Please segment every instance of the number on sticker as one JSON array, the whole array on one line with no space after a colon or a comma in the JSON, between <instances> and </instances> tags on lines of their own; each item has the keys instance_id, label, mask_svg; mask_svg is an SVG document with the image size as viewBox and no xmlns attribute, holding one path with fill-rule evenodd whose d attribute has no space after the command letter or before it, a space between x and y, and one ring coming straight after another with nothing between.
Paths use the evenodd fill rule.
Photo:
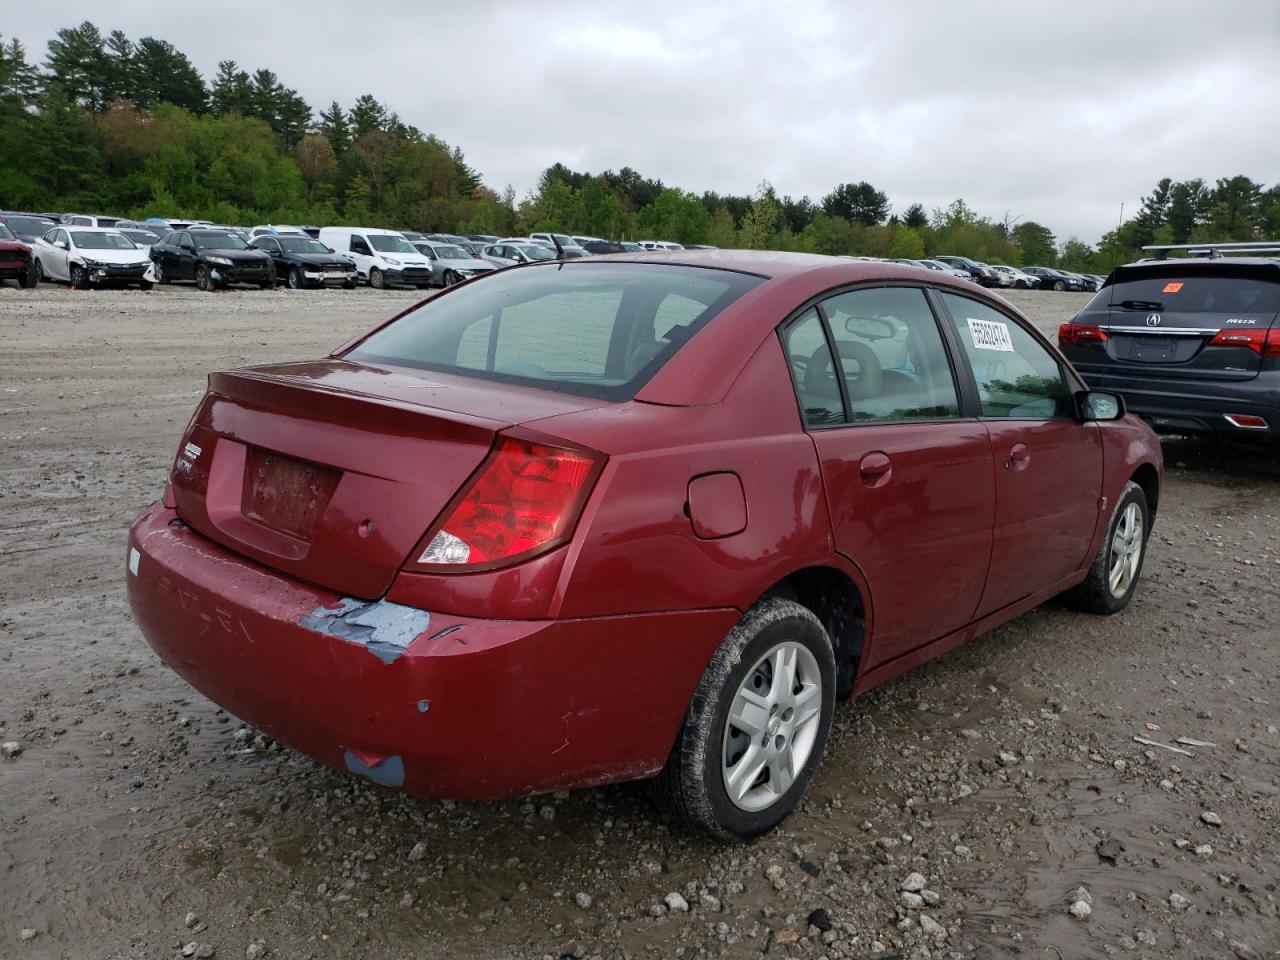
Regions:
<instances>
[{"instance_id":1,"label":"number on sticker","mask_svg":"<svg viewBox=\"0 0 1280 960\"><path fill-rule=\"evenodd\" d=\"M1015 352L1007 324L998 322L967 318L969 328L974 345L979 349L1006 352Z\"/></svg>"}]
</instances>

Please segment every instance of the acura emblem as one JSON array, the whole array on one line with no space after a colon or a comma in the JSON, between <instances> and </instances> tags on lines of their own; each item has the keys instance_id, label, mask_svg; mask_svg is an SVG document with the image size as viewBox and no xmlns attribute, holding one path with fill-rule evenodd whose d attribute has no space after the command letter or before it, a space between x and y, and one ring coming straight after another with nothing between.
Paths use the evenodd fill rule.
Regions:
<instances>
[{"instance_id":1,"label":"acura emblem","mask_svg":"<svg viewBox=\"0 0 1280 960\"><path fill-rule=\"evenodd\" d=\"M1158 312L1147 315L1145 322L1147 326L1152 327L1160 325L1162 318Z\"/></svg>"}]
</instances>

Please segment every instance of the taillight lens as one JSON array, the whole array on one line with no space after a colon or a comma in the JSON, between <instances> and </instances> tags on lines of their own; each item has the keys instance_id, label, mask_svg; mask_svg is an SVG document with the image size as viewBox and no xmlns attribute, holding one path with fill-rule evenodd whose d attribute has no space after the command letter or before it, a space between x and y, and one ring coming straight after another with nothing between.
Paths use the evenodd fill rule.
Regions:
<instances>
[{"instance_id":1,"label":"taillight lens","mask_svg":"<svg viewBox=\"0 0 1280 960\"><path fill-rule=\"evenodd\" d=\"M1229 346L1248 349L1268 358L1280 357L1280 329L1247 328L1243 329L1224 328L1217 333L1210 342L1209 346Z\"/></svg>"},{"instance_id":2,"label":"taillight lens","mask_svg":"<svg viewBox=\"0 0 1280 960\"><path fill-rule=\"evenodd\" d=\"M446 512L416 561L417 566L458 571L504 566L559 545L569 537L603 460L596 454L512 437L502 437L470 484Z\"/></svg>"},{"instance_id":3,"label":"taillight lens","mask_svg":"<svg viewBox=\"0 0 1280 960\"><path fill-rule=\"evenodd\" d=\"M1072 322L1062 323L1059 329L1058 336L1059 346L1066 346L1090 342L1102 343L1107 341L1107 334L1097 324L1079 324Z\"/></svg>"}]
</instances>

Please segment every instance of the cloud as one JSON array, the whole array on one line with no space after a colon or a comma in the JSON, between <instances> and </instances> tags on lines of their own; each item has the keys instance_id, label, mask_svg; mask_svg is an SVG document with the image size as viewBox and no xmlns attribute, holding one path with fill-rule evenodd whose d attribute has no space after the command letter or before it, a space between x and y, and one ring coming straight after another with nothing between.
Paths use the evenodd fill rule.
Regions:
<instances>
[{"instance_id":1,"label":"cloud","mask_svg":"<svg viewBox=\"0 0 1280 960\"><path fill-rule=\"evenodd\" d=\"M1055 4L995 2L962 5L722 2L618 6L595 2L383 3L368 7L317 0L300 16L275 17L262 8L260 28L239 17L175 18L172 5L67 3L27 9L17 33L38 60L56 29L90 18L102 29L165 38L187 53L208 78L222 58L273 70L317 109L370 92L407 121L460 147L490 185L525 193L554 161L592 172L625 166L694 192L749 193L765 178L782 194L820 198L839 182L866 179L887 192L899 211L916 200L932 208L960 196L986 216L1038 220L1059 234L1094 241L1163 176L1213 178L1242 173L1270 183L1280 180L1280 5L1271 0L1209 4L1153 2Z\"/></svg>"}]
</instances>

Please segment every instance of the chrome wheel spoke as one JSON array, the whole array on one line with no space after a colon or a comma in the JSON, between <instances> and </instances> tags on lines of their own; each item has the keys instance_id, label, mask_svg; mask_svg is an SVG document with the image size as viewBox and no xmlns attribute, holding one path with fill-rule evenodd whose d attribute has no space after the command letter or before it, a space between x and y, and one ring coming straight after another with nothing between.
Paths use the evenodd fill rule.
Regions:
<instances>
[{"instance_id":1,"label":"chrome wheel spoke","mask_svg":"<svg viewBox=\"0 0 1280 960\"><path fill-rule=\"evenodd\" d=\"M755 740L764 734L770 713L770 704L752 690L740 689L730 710L729 726L749 735Z\"/></svg>"},{"instance_id":2,"label":"chrome wheel spoke","mask_svg":"<svg viewBox=\"0 0 1280 960\"><path fill-rule=\"evenodd\" d=\"M734 803L740 803L759 778L768 761L767 753L754 739L747 750L728 771L725 781L726 789Z\"/></svg>"},{"instance_id":3,"label":"chrome wheel spoke","mask_svg":"<svg viewBox=\"0 0 1280 960\"><path fill-rule=\"evenodd\" d=\"M793 751L788 747L778 752L772 759L769 765L769 786L775 794L780 795L786 792L794 782L795 774L793 767Z\"/></svg>"},{"instance_id":4,"label":"chrome wheel spoke","mask_svg":"<svg viewBox=\"0 0 1280 960\"><path fill-rule=\"evenodd\" d=\"M816 684L806 684L794 698L794 716L791 722L792 727L797 730L805 725L821 713L821 688Z\"/></svg>"}]
</instances>

